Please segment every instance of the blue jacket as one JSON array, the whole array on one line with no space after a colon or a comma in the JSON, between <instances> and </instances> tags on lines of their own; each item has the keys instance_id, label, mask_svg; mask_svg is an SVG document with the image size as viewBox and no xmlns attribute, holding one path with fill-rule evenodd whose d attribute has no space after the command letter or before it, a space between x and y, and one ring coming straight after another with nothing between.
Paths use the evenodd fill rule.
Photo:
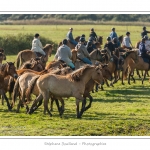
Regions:
<instances>
[{"instance_id":1,"label":"blue jacket","mask_svg":"<svg viewBox=\"0 0 150 150\"><path fill-rule=\"evenodd\" d=\"M74 41L73 36L71 31L70 30L67 34L67 40Z\"/></svg>"},{"instance_id":2,"label":"blue jacket","mask_svg":"<svg viewBox=\"0 0 150 150\"><path fill-rule=\"evenodd\" d=\"M116 32L113 32L113 30L110 34L111 39L116 38L114 37L118 38Z\"/></svg>"},{"instance_id":3,"label":"blue jacket","mask_svg":"<svg viewBox=\"0 0 150 150\"><path fill-rule=\"evenodd\" d=\"M145 44L141 42L139 45L139 54L142 55L146 54L147 50L145 48Z\"/></svg>"}]
</instances>

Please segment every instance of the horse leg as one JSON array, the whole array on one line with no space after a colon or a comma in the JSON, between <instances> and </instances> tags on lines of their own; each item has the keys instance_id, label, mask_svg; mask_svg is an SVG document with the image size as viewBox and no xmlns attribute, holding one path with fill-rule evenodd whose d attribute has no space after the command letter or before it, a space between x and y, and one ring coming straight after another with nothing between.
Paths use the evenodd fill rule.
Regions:
<instances>
[{"instance_id":1,"label":"horse leg","mask_svg":"<svg viewBox=\"0 0 150 150\"><path fill-rule=\"evenodd\" d=\"M122 71L122 85L124 85L123 79L123 75L124 71Z\"/></svg>"},{"instance_id":2,"label":"horse leg","mask_svg":"<svg viewBox=\"0 0 150 150\"><path fill-rule=\"evenodd\" d=\"M139 71L140 70L136 70L137 74L139 77L140 80L141 78Z\"/></svg>"},{"instance_id":3,"label":"horse leg","mask_svg":"<svg viewBox=\"0 0 150 150\"><path fill-rule=\"evenodd\" d=\"M60 111L59 110L60 114L60 116L61 118L63 114L65 109L64 106L64 100L61 98L59 98L60 103L61 101L62 106L60 107L58 107Z\"/></svg>"},{"instance_id":4,"label":"horse leg","mask_svg":"<svg viewBox=\"0 0 150 150\"><path fill-rule=\"evenodd\" d=\"M44 115L46 112L47 111L51 118L52 115L49 109L48 109L49 95L49 91L48 90L43 92L42 93L44 101Z\"/></svg>"},{"instance_id":5,"label":"horse leg","mask_svg":"<svg viewBox=\"0 0 150 150\"><path fill-rule=\"evenodd\" d=\"M31 114L35 111L33 110L37 110L34 108L37 108L37 104L39 101L39 104L41 100L41 103L43 98L42 94L39 94L38 96L34 101L28 112L28 114Z\"/></svg>"},{"instance_id":6,"label":"horse leg","mask_svg":"<svg viewBox=\"0 0 150 150\"><path fill-rule=\"evenodd\" d=\"M9 103L9 101L4 91L1 89L0 92L3 97L6 101L9 112L12 108Z\"/></svg>"},{"instance_id":7,"label":"horse leg","mask_svg":"<svg viewBox=\"0 0 150 150\"><path fill-rule=\"evenodd\" d=\"M145 71L144 76L142 80L142 84L143 84L146 77L146 75L148 71Z\"/></svg>"},{"instance_id":8,"label":"horse leg","mask_svg":"<svg viewBox=\"0 0 150 150\"><path fill-rule=\"evenodd\" d=\"M95 91L98 92L99 84L96 83L95 87Z\"/></svg>"},{"instance_id":9,"label":"horse leg","mask_svg":"<svg viewBox=\"0 0 150 150\"><path fill-rule=\"evenodd\" d=\"M130 72L128 76L128 83L130 86L130 83L131 71Z\"/></svg>"},{"instance_id":10,"label":"horse leg","mask_svg":"<svg viewBox=\"0 0 150 150\"><path fill-rule=\"evenodd\" d=\"M147 70L147 75L149 78L149 74Z\"/></svg>"},{"instance_id":11,"label":"horse leg","mask_svg":"<svg viewBox=\"0 0 150 150\"><path fill-rule=\"evenodd\" d=\"M41 99L38 104L38 105L33 108L33 113L37 108L38 110L38 107L42 105L42 101L44 100Z\"/></svg>"},{"instance_id":12,"label":"horse leg","mask_svg":"<svg viewBox=\"0 0 150 150\"><path fill-rule=\"evenodd\" d=\"M88 97L90 100L89 104L87 105L89 106L86 106L84 111L88 110L90 108L93 101L93 98L89 93Z\"/></svg>"},{"instance_id":13,"label":"horse leg","mask_svg":"<svg viewBox=\"0 0 150 150\"><path fill-rule=\"evenodd\" d=\"M2 100L2 105L4 105L4 98L1 94L0 96Z\"/></svg>"},{"instance_id":14,"label":"horse leg","mask_svg":"<svg viewBox=\"0 0 150 150\"><path fill-rule=\"evenodd\" d=\"M107 79L104 78L105 84L106 82L107 87L109 87L109 85Z\"/></svg>"},{"instance_id":15,"label":"horse leg","mask_svg":"<svg viewBox=\"0 0 150 150\"><path fill-rule=\"evenodd\" d=\"M51 96L50 107L50 111L53 111L53 102L55 101L56 102L56 100L52 97ZM57 101L58 103L58 100ZM56 104L56 105L57 105L58 104ZM59 110L58 109L58 111L59 111Z\"/></svg>"}]
</instances>

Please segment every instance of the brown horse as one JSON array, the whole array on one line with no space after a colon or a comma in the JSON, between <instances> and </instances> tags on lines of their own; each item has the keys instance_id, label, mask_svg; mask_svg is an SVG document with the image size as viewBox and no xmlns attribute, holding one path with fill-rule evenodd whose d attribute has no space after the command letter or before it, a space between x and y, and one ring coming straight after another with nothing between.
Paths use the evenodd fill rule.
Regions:
<instances>
[{"instance_id":1,"label":"brown horse","mask_svg":"<svg viewBox=\"0 0 150 150\"><path fill-rule=\"evenodd\" d=\"M9 75L15 78L19 77L18 76L15 68L14 63L10 62L8 62L4 64L2 66L1 64L0 71L0 93L6 101L7 103L8 109L11 110L11 107L9 103L8 99L5 94L5 87L3 86L5 86L4 82L4 78L8 76Z\"/></svg>"},{"instance_id":2,"label":"brown horse","mask_svg":"<svg viewBox=\"0 0 150 150\"><path fill-rule=\"evenodd\" d=\"M134 49L130 51L127 51L123 57L125 57L124 60L124 64L122 66L123 69L122 74L122 85L124 85L123 78L124 80L124 75L126 74L129 64L131 61L132 59L136 64L138 60L138 56L137 51L138 50Z\"/></svg>"},{"instance_id":3,"label":"brown horse","mask_svg":"<svg viewBox=\"0 0 150 150\"><path fill-rule=\"evenodd\" d=\"M16 65L17 69L25 62L31 59L32 58L36 58L36 56L35 52L34 52L31 50L27 49L27 50L20 51L17 56L17 61L16 62L17 64ZM48 61L48 56L51 56L52 50L53 45L49 44L46 44L43 50L46 54L46 57L42 56L44 57L45 64L46 66L46 62Z\"/></svg>"},{"instance_id":4,"label":"brown horse","mask_svg":"<svg viewBox=\"0 0 150 150\"><path fill-rule=\"evenodd\" d=\"M121 45L123 40L123 35L122 35L118 37L118 39Z\"/></svg>"},{"instance_id":5,"label":"brown horse","mask_svg":"<svg viewBox=\"0 0 150 150\"><path fill-rule=\"evenodd\" d=\"M52 94L56 96L57 97L75 97L76 99L76 104L77 118L80 118L82 115L85 109L85 102L79 114L79 104L80 100L84 101L84 99L82 96L85 90L85 86L88 81L92 78L95 81L101 84L103 84L104 83L101 71L100 71L99 67L94 68L96 67L88 65L87 65L86 66L73 72L74 73L69 74L66 76L55 75L53 74L40 76L37 81L37 85L39 89L40 93L40 94L34 102L30 109L29 113L33 111L34 106L41 100L41 97L43 97L44 101L44 113L46 110L51 117L52 115L48 108L48 104L49 94L51 95ZM65 91L64 89L65 87Z\"/></svg>"},{"instance_id":6,"label":"brown horse","mask_svg":"<svg viewBox=\"0 0 150 150\"><path fill-rule=\"evenodd\" d=\"M133 80L135 83L135 80L133 76L133 73L135 69L138 70L140 70L145 71L144 76L142 80L142 85L145 79L146 75L148 72L150 68L150 64L146 62L144 62L143 58L139 56L137 56L137 61L135 62L134 60L130 60L129 65L129 69L130 69L129 73L128 82L130 85L130 78L131 76Z\"/></svg>"}]
</instances>

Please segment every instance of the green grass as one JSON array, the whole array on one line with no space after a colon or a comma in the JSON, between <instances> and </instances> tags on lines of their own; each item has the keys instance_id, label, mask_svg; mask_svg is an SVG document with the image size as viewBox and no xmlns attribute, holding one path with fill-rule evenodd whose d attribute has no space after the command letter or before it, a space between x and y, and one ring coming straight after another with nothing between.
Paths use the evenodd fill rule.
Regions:
<instances>
[{"instance_id":1,"label":"green grass","mask_svg":"<svg viewBox=\"0 0 150 150\"><path fill-rule=\"evenodd\" d=\"M104 84L104 91L99 90L97 93L91 93L94 100L90 109L84 113L82 119L76 119L76 113L75 98L65 99L65 111L62 118L59 117L55 104L54 107L53 116L51 117L43 114L43 104L34 114L30 115L25 113L25 108L21 109L19 114L15 113L16 107L10 112L7 111L6 101L4 106L0 105L0 136L21 136L25 135L30 136L82 136L150 136L150 104L149 106L150 94L149 95L150 88L147 76L147 78L143 86L140 81L136 75L136 82L135 84L131 82L131 85L128 85L126 80L124 87L120 81L112 87L107 87ZM24 30L20 30L23 26L0 26L1 34L5 34L7 29L7 33L14 34L21 32L28 33L32 33L39 32L42 36L46 36L55 40L58 42L59 40L63 39L65 35L68 30L69 26L57 26L57 33L56 30L56 26L25 26L24 25ZM73 26L75 36L80 35L84 33L88 36L89 30L92 26ZM110 32L111 26L93 26L97 32L98 35L104 35L104 40L106 36ZM138 40L140 36L140 27L132 27L127 27L131 33L131 38L134 42ZM123 27L116 27L119 36L120 35L126 32L126 27L122 26ZM11 56L7 56L7 61L15 61L17 56L13 55ZM53 59L54 55L49 59L49 61Z\"/></svg>"}]
</instances>

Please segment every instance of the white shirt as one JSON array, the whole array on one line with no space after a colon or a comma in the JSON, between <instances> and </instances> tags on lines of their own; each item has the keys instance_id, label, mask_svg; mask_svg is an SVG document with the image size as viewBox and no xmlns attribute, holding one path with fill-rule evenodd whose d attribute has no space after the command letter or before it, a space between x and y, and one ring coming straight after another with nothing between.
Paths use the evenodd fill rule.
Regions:
<instances>
[{"instance_id":1,"label":"white shirt","mask_svg":"<svg viewBox=\"0 0 150 150\"><path fill-rule=\"evenodd\" d=\"M150 51L150 40L145 40L145 46L146 50Z\"/></svg>"},{"instance_id":2,"label":"white shirt","mask_svg":"<svg viewBox=\"0 0 150 150\"><path fill-rule=\"evenodd\" d=\"M122 44L123 45L127 47L130 47L131 41L130 42L130 38L131 37L128 36L124 37Z\"/></svg>"}]
</instances>

